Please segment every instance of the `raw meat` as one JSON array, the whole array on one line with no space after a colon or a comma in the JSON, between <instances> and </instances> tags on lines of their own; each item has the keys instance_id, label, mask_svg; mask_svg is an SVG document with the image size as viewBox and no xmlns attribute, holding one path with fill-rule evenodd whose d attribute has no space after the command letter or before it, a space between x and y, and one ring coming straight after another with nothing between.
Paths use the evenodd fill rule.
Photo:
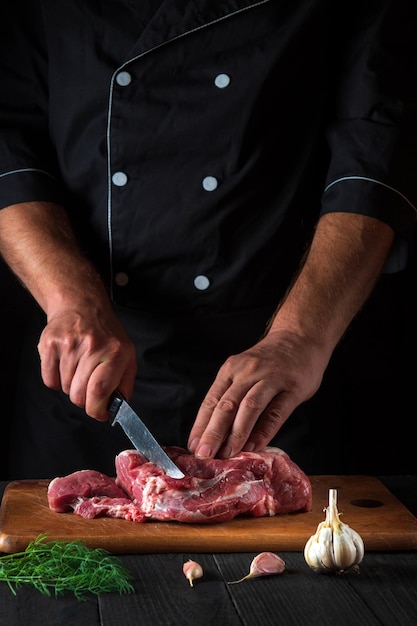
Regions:
<instances>
[{"instance_id":1,"label":"raw meat","mask_svg":"<svg viewBox=\"0 0 417 626\"><path fill-rule=\"evenodd\" d=\"M141 522L146 521L146 517L142 511L130 500L125 497L121 498L113 498L98 496L88 499L81 499L74 505L74 513L79 515L87 519L103 516L108 517L120 518L136 522Z\"/></svg>"},{"instance_id":2,"label":"raw meat","mask_svg":"<svg viewBox=\"0 0 417 626\"><path fill-rule=\"evenodd\" d=\"M126 494L121 488L116 485L115 480L102 473L92 470L80 470L64 477L59 477L52 480L48 487L48 502L51 509L58 512L65 512L73 509L75 501L87 499L99 494L111 498L126 498Z\"/></svg>"},{"instance_id":3,"label":"raw meat","mask_svg":"<svg viewBox=\"0 0 417 626\"><path fill-rule=\"evenodd\" d=\"M48 487L48 499L50 508L57 511L70 510L84 517L110 516L141 522L148 520L173 521L192 523L215 523L228 521L239 515L246 515L255 517L309 511L312 506L312 493L310 481L303 471L281 449L269 447L258 453L242 453L230 459L198 459L181 448L167 446L166 451L184 473L186 478L178 479L170 478L160 469L148 461L136 450L125 450L115 458L116 479L108 478L108 482L98 479L94 490L94 470L86 470L61 478L55 478ZM87 494L82 488L86 475L89 479L89 489ZM120 491L118 495L109 493L113 486ZM70 489L61 489L61 481ZM72 497L68 493L72 489Z\"/></svg>"}]
</instances>

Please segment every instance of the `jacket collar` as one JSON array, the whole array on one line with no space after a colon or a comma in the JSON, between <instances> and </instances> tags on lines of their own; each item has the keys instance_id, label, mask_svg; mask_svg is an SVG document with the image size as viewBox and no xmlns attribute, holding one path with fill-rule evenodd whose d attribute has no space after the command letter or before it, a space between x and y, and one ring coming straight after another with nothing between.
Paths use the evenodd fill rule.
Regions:
<instances>
[{"instance_id":1,"label":"jacket collar","mask_svg":"<svg viewBox=\"0 0 417 626\"><path fill-rule=\"evenodd\" d=\"M273 0L162 0L160 7L154 15L129 54L126 63L133 60L150 51L185 36L190 33L209 26L233 16L237 14L268 3Z\"/></svg>"}]
</instances>

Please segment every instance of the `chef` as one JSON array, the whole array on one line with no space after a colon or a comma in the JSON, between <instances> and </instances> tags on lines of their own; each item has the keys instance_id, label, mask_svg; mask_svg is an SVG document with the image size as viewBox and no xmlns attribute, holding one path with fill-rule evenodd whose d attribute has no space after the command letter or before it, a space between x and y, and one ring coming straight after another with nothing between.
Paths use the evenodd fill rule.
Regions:
<instances>
[{"instance_id":1,"label":"chef","mask_svg":"<svg viewBox=\"0 0 417 626\"><path fill-rule=\"evenodd\" d=\"M130 445L123 432L106 422L110 392L119 387L162 445L183 445L200 457L228 457L244 450L258 450L272 441L287 451L307 472L325 472L324 449L335 406L326 413L317 402L318 389L326 397L326 380L332 380L332 399L338 398L343 382L330 362L337 345L382 273L404 267L416 212L416 156L409 133L415 123L416 8L414 0L350 3L347 12L337 11L332 0L304 0L297 3L273 0L200 0L93 1L16 0L3 10L0 41L0 251L37 303L24 344L10 458L12 478L53 476L88 467L113 473L115 454Z\"/></svg>"}]
</instances>

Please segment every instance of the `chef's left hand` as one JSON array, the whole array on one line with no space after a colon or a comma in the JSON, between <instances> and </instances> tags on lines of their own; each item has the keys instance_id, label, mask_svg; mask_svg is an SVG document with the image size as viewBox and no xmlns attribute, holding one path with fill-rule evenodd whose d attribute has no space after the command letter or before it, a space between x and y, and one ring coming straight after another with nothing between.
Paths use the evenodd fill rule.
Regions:
<instances>
[{"instance_id":1,"label":"chef's left hand","mask_svg":"<svg viewBox=\"0 0 417 626\"><path fill-rule=\"evenodd\" d=\"M213 384L204 398L189 436L188 445L190 451L200 458L227 458L235 455L242 451L259 451L267 445L276 434L296 407L314 395L321 383L323 373L327 365L329 356L313 341L308 340L291 331L283 329L272 331L258 343L242 353L229 357L220 369Z\"/></svg>"}]
</instances>

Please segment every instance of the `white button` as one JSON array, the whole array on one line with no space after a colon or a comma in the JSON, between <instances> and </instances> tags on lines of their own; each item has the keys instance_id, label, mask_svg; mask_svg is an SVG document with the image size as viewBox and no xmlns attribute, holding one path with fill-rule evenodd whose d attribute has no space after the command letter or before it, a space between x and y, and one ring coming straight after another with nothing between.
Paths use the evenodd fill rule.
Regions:
<instances>
[{"instance_id":1,"label":"white button","mask_svg":"<svg viewBox=\"0 0 417 626\"><path fill-rule=\"evenodd\" d=\"M127 285L129 281L129 278L127 274L123 272L120 272L115 275L115 282L117 285L122 287Z\"/></svg>"},{"instance_id":2,"label":"white button","mask_svg":"<svg viewBox=\"0 0 417 626\"><path fill-rule=\"evenodd\" d=\"M199 290L205 290L209 287L210 283L210 281L207 276L203 275L199 275L194 278L194 286Z\"/></svg>"},{"instance_id":3,"label":"white button","mask_svg":"<svg viewBox=\"0 0 417 626\"><path fill-rule=\"evenodd\" d=\"M115 172L112 176L112 181L114 185L119 186L125 186L127 183L127 176L124 172L120 171L119 172Z\"/></svg>"},{"instance_id":4,"label":"white button","mask_svg":"<svg viewBox=\"0 0 417 626\"><path fill-rule=\"evenodd\" d=\"M122 71L117 74L116 78L116 82L121 86L127 86L131 83L132 79L132 77L130 73L126 71Z\"/></svg>"},{"instance_id":5,"label":"white button","mask_svg":"<svg viewBox=\"0 0 417 626\"><path fill-rule=\"evenodd\" d=\"M213 191L217 188L218 184L218 182L216 178L212 176L207 176L203 179L202 184L203 188L207 191Z\"/></svg>"},{"instance_id":6,"label":"white button","mask_svg":"<svg viewBox=\"0 0 417 626\"><path fill-rule=\"evenodd\" d=\"M222 73L222 74L217 75L214 81L215 85L219 88L223 88L227 87L230 83L230 76L226 74Z\"/></svg>"}]
</instances>

